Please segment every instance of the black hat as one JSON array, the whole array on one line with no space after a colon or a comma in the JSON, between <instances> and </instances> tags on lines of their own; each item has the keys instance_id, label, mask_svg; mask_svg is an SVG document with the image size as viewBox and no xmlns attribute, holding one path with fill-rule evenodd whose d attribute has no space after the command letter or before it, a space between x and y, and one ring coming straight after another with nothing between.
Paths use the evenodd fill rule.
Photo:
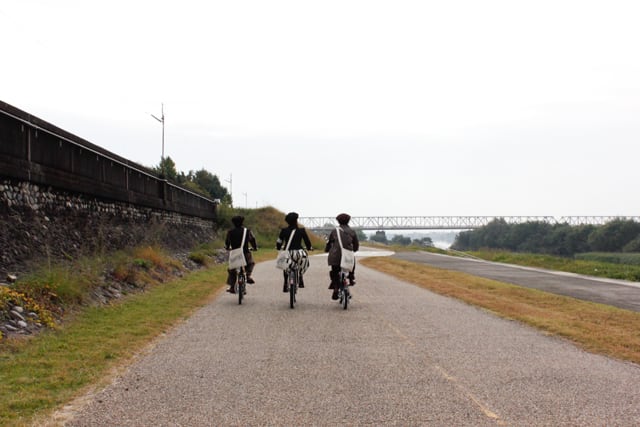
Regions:
<instances>
[{"instance_id":1,"label":"black hat","mask_svg":"<svg viewBox=\"0 0 640 427\"><path fill-rule=\"evenodd\" d=\"M340 213L336 218L339 224L343 224L345 225L349 223L351 216L345 213Z\"/></svg>"},{"instance_id":2,"label":"black hat","mask_svg":"<svg viewBox=\"0 0 640 427\"><path fill-rule=\"evenodd\" d=\"M243 224L244 218L243 216L238 215L231 218L231 222L237 227L239 227Z\"/></svg>"},{"instance_id":3,"label":"black hat","mask_svg":"<svg viewBox=\"0 0 640 427\"><path fill-rule=\"evenodd\" d=\"M299 217L298 213L294 212L289 212L285 217L285 221L290 225L295 225L297 222L297 220Z\"/></svg>"}]
</instances>

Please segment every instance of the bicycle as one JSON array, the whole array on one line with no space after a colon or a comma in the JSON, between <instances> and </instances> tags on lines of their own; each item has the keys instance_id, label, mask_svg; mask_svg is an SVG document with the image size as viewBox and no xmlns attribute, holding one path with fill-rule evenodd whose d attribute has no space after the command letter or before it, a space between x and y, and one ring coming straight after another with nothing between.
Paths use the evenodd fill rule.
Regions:
<instances>
[{"instance_id":1,"label":"bicycle","mask_svg":"<svg viewBox=\"0 0 640 427\"><path fill-rule=\"evenodd\" d=\"M341 270L340 273L340 282L338 290L338 302L342 305L344 310L346 310L348 306L349 300L352 298L349 288L350 287L348 279L348 272Z\"/></svg>"},{"instance_id":2,"label":"bicycle","mask_svg":"<svg viewBox=\"0 0 640 427\"><path fill-rule=\"evenodd\" d=\"M246 293L246 272L244 267L236 268L236 280L234 284L234 291L238 296L238 304L241 305L243 300Z\"/></svg>"},{"instance_id":3,"label":"bicycle","mask_svg":"<svg viewBox=\"0 0 640 427\"><path fill-rule=\"evenodd\" d=\"M238 294L238 304L241 305L245 295L246 295L247 275L246 270L244 266L234 268L236 278L231 293ZM250 251L256 251L257 249L250 248Z\"/></svg>"},{"instance_id":4,"label":"bicycle","mask_svg":"<svg viewBox=\"0 0 640 427\"><path fill-rule=\"evenodd\" d=\"M296 301L296 296L298 288L300 281L300 276L298 263L292 262L287 269L287 278L289 290L290 308L293 309L295 305Z\"/></svg>"},{"instance_id":5,"label":"bicycle","mask_svg":"<svg viewBox=\"0 0 640 427\"><path fill-rule=\"evenodd\" d=\"M308 253L301 249L299 250L294 250L290 251L291 261L286 269L287 275L287 280L289 289L290 309L295 307L297 291L302 281L302 274L308 267ZM313 247L308 250L313 250Z\"/></svg>"}]
</instances>

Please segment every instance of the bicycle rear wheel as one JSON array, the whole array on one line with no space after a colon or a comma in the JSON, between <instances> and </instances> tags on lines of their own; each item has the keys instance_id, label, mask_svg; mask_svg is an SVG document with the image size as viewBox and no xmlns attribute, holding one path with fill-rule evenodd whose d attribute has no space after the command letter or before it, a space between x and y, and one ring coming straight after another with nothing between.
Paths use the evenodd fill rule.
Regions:
<instances>
[{"instance_id":1,"label":"bicycle rear wheel","mask_svg":"<svg viewBox=\"0 0 640 427\"><path fill-rule=\"evenodd\" d=\"M296 297L298 282L297 272L292 271L289 276L290 278L289 290L290 296L290 308L293 309L296 301Z\"/></svg>"},{"instance_id":2,"label":"bicycle rear wheel","mask_svg":"<svg viewBox=\"0 0 640 427\"><path fill-rule=\"evenodd\" d=\"M245 292L246 282L245 278L243 274L238 275L238 284L237 288L238 296L238 304L241 305L244 297Z\"/></svg>"},{"instance_id":3,"label":"bicycle rear wheel","mask_svg":"<svg viewBox=\"0 0 640 427\"><path fill-rule=\"evenodd\" d=\"M350 298L350 294L347 286L345 285L343 285L342 297L342 301L343 309L346 310L348 306L348 303Z\"/></svg>"}]
</instances>

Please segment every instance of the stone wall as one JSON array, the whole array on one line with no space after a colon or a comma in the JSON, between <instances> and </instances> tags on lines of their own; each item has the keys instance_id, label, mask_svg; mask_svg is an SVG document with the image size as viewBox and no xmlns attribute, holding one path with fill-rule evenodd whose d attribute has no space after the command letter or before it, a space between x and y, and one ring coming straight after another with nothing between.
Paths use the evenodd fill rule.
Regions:
<instances>
[{"instance_id":1,"label":"stone wall","mask_svg":"<svg viewBox=\"0 0 640 427\"><path fill-rule=\"evenodd\" d=\"M174 251L186 250L199 243L208 241L215 236L216 228L214 221L162 210L142 207L126 203L99 199L92 196L71 193L26 182L6 178L0 180L0 277L27 270L32 264L61 259L73 259L83 255L99 254L143 244L157 244Z\"/></svg>"}]
</instances>

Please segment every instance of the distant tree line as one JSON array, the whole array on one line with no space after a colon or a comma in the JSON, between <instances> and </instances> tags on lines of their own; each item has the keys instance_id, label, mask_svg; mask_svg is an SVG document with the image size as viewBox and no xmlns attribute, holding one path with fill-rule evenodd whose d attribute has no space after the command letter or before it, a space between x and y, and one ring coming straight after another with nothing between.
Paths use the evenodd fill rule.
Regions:
<instances>
[{"instance_id":1,"label":"distant tree line","mask_svg":"<svg viewBox=\"0 0 640 427\"><path fill-rule=\"evenodd\" d=\"M385 231L381 230L382 231L376 231L375 234L370 237L370 240L379 243L386 244L390 244L404 246L414 245L415 246L434 246L431 237L426 236L419 239L412 239L401 234L395 235L389 240L386 235Z\"/></svg>"},{"instance_id":2,"label":"distant tree line","mask_svg":"<svg viewBox=\"0 0 640 427\"><path fill-rule=\"evenodd\" d=\"M222 204L228 205L232 205L232 199L226 188L221 185L218 176L204 169L196 171L190 171L186 174L183 172L178 172L174 162L170 157L166 157L161 160L159 165L152 168L154 172L168 180L176 183L194 192L213 199L220 199Z\"/></svg>"},{"instance_id":3,"label":"distant tree line","mask_svg":"<svg viewBox=\"0 0 640 427\"><path fill-rule=\"evenodd\" d=\"M630 220L617 219L600 226L592 225L586 225L572 226L566 223L560 224L551 224L546 222L536 221L517 224L509 224L501 218L494 220L485 226L477 229L460 233L451 248L463 251L485 249L495 249L522 252L569 256L579 253L592 252L640 252L640 223Z\"/></svg>"},{"instance_id":4,"label":"distant tree line","mask_svg":"<svg viewBox=\"0 0 640 427\"><path fill-rule=\"evenodd\" d=\"M376 231L373 235L369 236L361 229L355 227L354 231L355 231L360 242L370 241L387 245L390 244L404 246L408 246L410 245L427 247L428 246L434 246L432 239L428 236L413 240L409 237L406 237L400 234L398 235L394 235L390 240L387 236L384 230ZM327 222L323 227L330 229L335 226Z\"/></svg>"}]
</instances>

